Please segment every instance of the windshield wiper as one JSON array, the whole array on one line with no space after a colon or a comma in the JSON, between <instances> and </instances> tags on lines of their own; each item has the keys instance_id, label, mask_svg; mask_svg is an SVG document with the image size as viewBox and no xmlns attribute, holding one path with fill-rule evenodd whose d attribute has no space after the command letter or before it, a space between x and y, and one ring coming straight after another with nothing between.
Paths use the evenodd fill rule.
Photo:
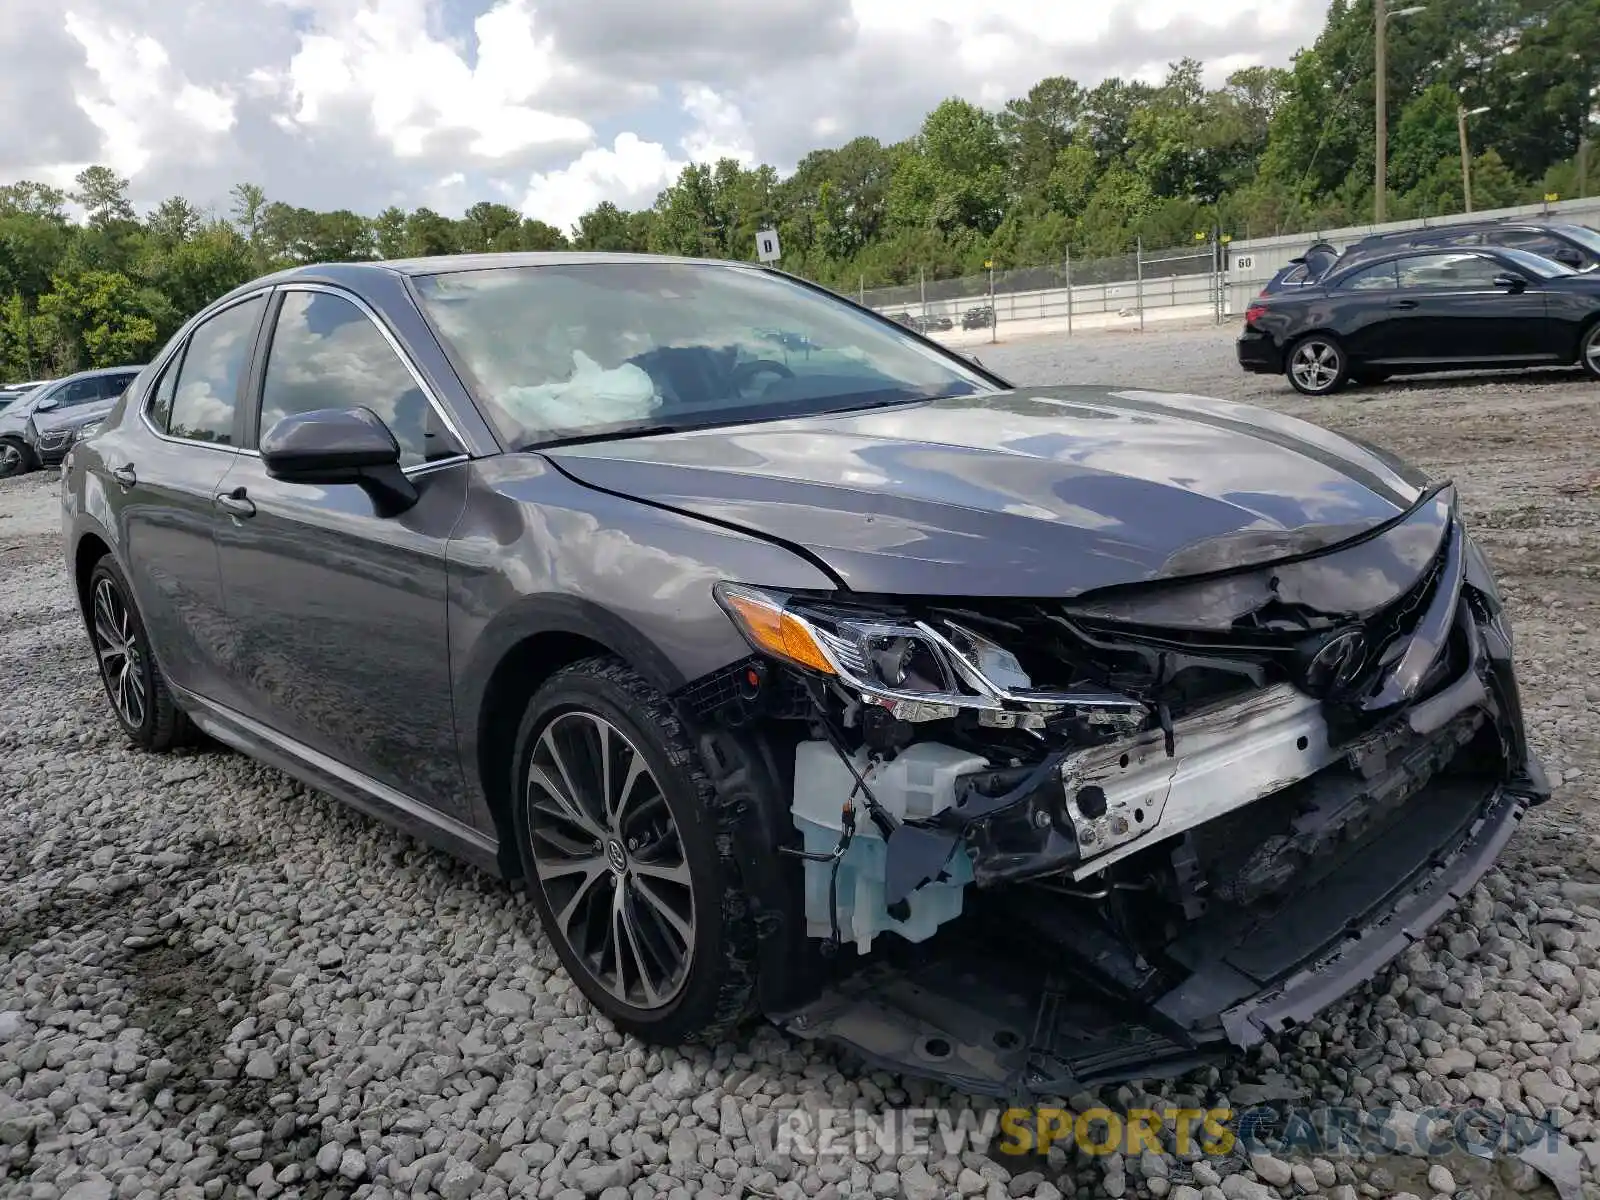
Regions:
<instances>
[{"instance_id":1,"label":"windshield wiper","mask_svg":"<svg viewBox=\"0 0 1600 1200\"><path fill-rule=\"evenodd\" d=\"M669 424L641 424L613 429L575 433L544 439L536 439L517 446L515 450L519 452L542 450L577 444L608 441L656 435L682 432L695 426Z\"/></svg>"}]
</instances>

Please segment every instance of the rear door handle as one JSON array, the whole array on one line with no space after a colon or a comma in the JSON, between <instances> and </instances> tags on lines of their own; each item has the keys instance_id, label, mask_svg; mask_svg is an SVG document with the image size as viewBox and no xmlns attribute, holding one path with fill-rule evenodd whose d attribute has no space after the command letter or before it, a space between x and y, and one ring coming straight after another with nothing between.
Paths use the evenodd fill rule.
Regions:
<instances>
[{"instance_id":1,"label":"rear door handle","mask_svg":"<svg viewBox=\"0 0 1600 1200\"><path fill-rule=\"evenodd\" d=\"M235 517L250 517L256 514L256 506L248 497L244 487L239 487L230 492L218 493L214 498L216 505Z\"/></svg>"},{"instance_id":2,"label":"rear door handle","mask_svg":"<svg viewBox=\"0 0 1600 1200\"><path fill-rule=\"evenodd\" d=\"M1390 307L1396 309L1413 309L1418 307L1418 301L1410 299L1395 300L1390 302Z\"/></svg>"},{"instance_id":3,"label":"rear door handle","mask_svg":"<svg viewBox=\"0 0 1600 1200\"><path fill-rule=\"evenodd\" d=\"M124 487L131 488L137 484L137 477L133 464L128 464L112 469L111 474L115 481Z\"/></svg>"}]
</instances>

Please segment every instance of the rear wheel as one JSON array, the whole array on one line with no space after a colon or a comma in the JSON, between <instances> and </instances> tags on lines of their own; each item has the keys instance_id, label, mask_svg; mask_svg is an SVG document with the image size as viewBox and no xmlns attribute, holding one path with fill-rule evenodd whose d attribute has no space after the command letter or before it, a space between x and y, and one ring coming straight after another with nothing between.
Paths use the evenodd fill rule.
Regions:
<instances>
[{"instance_id":1,"label":"rear wheel","mask_svg":"<svg viewBox=\"0 0 1600 1200\"><path fill-rule=\"evenodd\" d=\"M1600 379L1600 321L1596 321L1588 330L1581 344L1580 361L1587 373L1593 378Z\"/></svg>"},{"instance_id":2,"label":"rear wheel","mask_svg":"<svg viewBox=\"0 0 1600 1200\"><path fill-rule=\"evenodd\" d=\"M754 981L755 930L725 829L721 829L717 794L701 768L697 752L671 707L657 690L619 660L596 657L554 674L532 699L517 738L514 831L531 900L565 968L591 1003L625 1031L660 1044L715 1039L746 1016Z\"/></svg>"},{"instance_id":3,"label":"rear wheel","mask_svg":"<svg viewBox=\"0 0 1600 1200\"><path fill-rule=\"evenodd\" d=\"M186 715L175 704L149 646L149 637L131 597L131 589L109 556L98 561L89 578L87 603L91 640L96 652L100 674L116 718L131 740L141 749L160 752L186 741L190 728Z\"/></svg>"},{"instance_id":4,"label":"rear wheel","mask_svg":"<svg viewBox=\"0 0 1600 1200\"><path fill-rule=\"evenodd\" d=\"M32 457L25 443L15 438L0 438L0 478L7 478L23 474L32 469Z\"/></svg>"},{"instance_id":5,"label":"rear wheel","mask_svg":"<svg viewBox=\"0 0 1600 1200\"><path fill-rule=\"evenodd\" d=\"M1288 358L1286 373L1290 383L1297 391L1310 396L1322 396L1331 394L1341 389L1349 378L1348 359L1338 341L1329 335L1313 334L1299 341L1291 348Z\"/></svg>"}]
</instances>

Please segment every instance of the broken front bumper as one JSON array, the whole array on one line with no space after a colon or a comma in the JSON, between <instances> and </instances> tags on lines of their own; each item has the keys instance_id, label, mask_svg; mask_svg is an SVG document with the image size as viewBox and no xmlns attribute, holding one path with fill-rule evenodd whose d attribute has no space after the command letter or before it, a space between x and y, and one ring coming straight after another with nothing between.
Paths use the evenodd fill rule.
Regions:
<instances>
[{"instance_id":1,"label":"broken front bumper","mask_svg":"<svg viewBox=\"0 0 1600 1200\"><path fill-rule=\"evenodd\" d=\"M1099 991L1076 972L1046 966L1052 956L991 934L953 945L909 968L887 963L869 968L778 1022L795 1035L841 1042L878 1068L939 1078L969 1092L1002 1096L1060 1095L1109 1082L1176 1075L1305 1020L1370 979L1424 934L1489 871L1530 802L1498 784L1478 794L1456 785L1435 787L1413 801L1417 815L1383 843L1380 854L1359 856L1262 922L1216 930L1210 940L1234 943L1223 955L1205 963L1181 986L1147 1007ZM1452 832L1441 845L1439 820Z\"/></svg>"},{"instance_id":2,"label":"broken front bumper","mask_svg":"<svg viewBox=\"0 0 1600 1200\"><path fill-rule=\"evenodd\" d=\"M1175 1074L1305 1020L1367 981L1420 938L1487 873L1528 807L1548 797L1549 787L1527 744L1511 656L1511 638L1481 563L1457 525L1428 601L1379 688L1405 674L1405 695L1381 723L1354 737L1331 733L1327 710L1290 689L1266 689L1224 720L1203 713L1175 732L1182 759L1167 758L1163 736L1066 757L1050 787L1032 778L1012 796L975 798L986 810L964 829L977 876L986 902L968 923L899 958L869 964L810 1003L775 1018L795 1035L841 1042L878 1067L945 1080L968 1091L1004 1095L1061 1095L1104 1082ZM1223 895L1162 948L1160 968L1143 961L1103 925L1078 917L1049 891L1014 884L1044 874L1100 877L1113 862L1146 851L1179 851L1187 835L1243 822L1240 841L1254 843L1249 823L1289 811L1285 840L1296 852L1266 865L1242 860Z\"/></svg>"}]
</instances>

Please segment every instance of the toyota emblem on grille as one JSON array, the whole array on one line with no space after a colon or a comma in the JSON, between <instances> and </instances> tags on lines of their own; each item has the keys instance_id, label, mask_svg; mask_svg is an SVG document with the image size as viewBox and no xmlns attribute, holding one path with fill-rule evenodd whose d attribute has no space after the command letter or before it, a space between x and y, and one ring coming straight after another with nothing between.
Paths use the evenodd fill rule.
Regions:
<instances>
[{"instance_id":1,"label":"toyota emblem on grille","mask_svg":"<svg viewBox=\"0 0 1600 1200\"><path fill-rule=\"evenodd\" d=\"M1366 658L1366 637L1360 629L1349 629L1334 634L1325 640L1310 659L1305 672L1307 691L1321 695L1349 686L1359 674Z\"/></svg>"}]
</instances>

